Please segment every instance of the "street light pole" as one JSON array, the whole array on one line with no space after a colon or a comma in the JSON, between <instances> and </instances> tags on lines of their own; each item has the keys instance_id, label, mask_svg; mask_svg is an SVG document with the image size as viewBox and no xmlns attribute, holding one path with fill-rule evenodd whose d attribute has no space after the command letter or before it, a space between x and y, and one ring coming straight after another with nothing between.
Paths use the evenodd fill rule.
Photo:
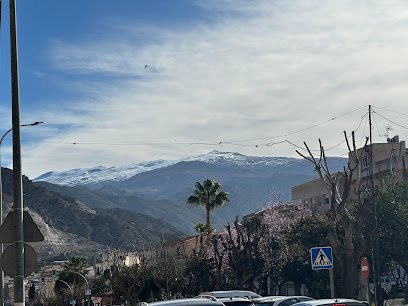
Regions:
<instances>
[{"instance_id":1,"label":"street light pole","mask_svg":"<svg viewBox=\"0 0 408 306\"><path fill-rule=\"evenodd\" d=\"M0 227L3 221L3 216L2 212L3 208L2 197L3 192L2 191L2 183L1 162L1 145L3 140L7 134L13 130L11 127L5 134L4 134L0 140ZM0 306L4 306L4 274L3 270L1 270L0 275ZM20 125L23 126L34 126L42 123L44 122L35 122L33 123ZM3 252L3 243L0 243L0 257Z\"/></svg>"},{"instance_id":2,"label":"street light pole","mask_svg":"<svg viewBox=\"0 0 408 306\"><path fill-rule=\"evenodd\" d=\"M73 299L73 294L74 296L73 290L69 284L63 280L59 279L57 280L65 284L66 285L67 285L71 292L71 302Z\"/></svg>"},{"instance_id":3,"label":"street light pole","mask_svg":"<svg viewBox=\"0 0 408 306\"><path fill-rule=\"evenodd\" d=\"M64 272L69 272L77 274L81 276L85 281L87 285L87 289L89 290L90 289L88 280L86 278L84 275L78 272L70 270ZM88 306L90 305L90 298L88 298Z\"/></svg>"}]
</instances>

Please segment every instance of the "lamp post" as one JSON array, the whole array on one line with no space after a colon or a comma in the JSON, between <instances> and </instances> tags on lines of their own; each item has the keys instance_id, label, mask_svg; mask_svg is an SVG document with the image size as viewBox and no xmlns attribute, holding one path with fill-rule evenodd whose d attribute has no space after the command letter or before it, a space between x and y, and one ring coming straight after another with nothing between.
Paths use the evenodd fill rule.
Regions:
<instances>
[{"instance_id":1,"label":"lamp post","mask_svg":"<svg viewBox=\"0 0 408 306\"><path fill-rule=\"evenodd\" d=\"M90 289L88 280L86 278L84 275L78 272L70 270L68 270L64 272L69 272L77 274L81 276L85 281L87 285L87 289L89 290ZM88 306L90 305L90 296L88 299Z\"/></svg>"},{"instance_id":2,"label":"lamp post","mask_svg":"<svg viewBox=\"0 0 408 306\"><path fill-rule=\"evenodd\" d=\"M13 130L12 128L5 133L0 140L0 227L3 221L2 211L3 207L2 202L2 187L1 166L1 145L3 140L7 134ZM4 306L4 273L1 269L0 276L0 306ZM34 126L40 124L44 122L33 122L35 123L19 125L22 126ZM3 252L3 243L0 243L0 256Z\"/></svg>"},{"instance_id":3,"label":"lamp post","mask_svg":"<svg viewBox=\"0 0 408 306\"><path fill-rule=\"evenodd\" d=\"M68 286L69 290L70 288L71 296L71 301L72 303L74 292L73 294L73 290L69 284L63 280L59 279L57 280L63 283L67 286Z\"/></svg>"}]
</instances>

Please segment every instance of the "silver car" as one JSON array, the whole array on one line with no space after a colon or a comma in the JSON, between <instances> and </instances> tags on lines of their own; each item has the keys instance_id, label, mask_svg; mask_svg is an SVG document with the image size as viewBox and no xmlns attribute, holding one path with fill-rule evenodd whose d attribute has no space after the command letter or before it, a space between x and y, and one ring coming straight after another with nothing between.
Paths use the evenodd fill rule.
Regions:
<instances>
[{"instance_id":1,"label":"silver car","mask_svg":"<svg viewBox=\"0 0 408 306\"><path fill-rule=\"evenodd\" d=\"M223 306L225 305L221 302L209 299L203 298L184 298L182 299L178 299L161 301L149 303L143 302L144 303L139 303L138 306L148 306L152 305L157 306L176 306L181 305L181 306L185 305L204 306Z\"/></svg>"},{"instance_id":2,"label":"silver car","mask_svg":"<svg viewBox=\"0 0 408 306\"><path fill-rule=\"evenodd\" d=\"M302 302L305 301L314 300L313 298L305 296L266 296L268 297L263 297L252 299L252 300L256 306L290 306L296 303Z\"/></svg>"},{"instance_id":3,"label":"silver car","mask_svg":"<svg viewBox=\"0 0 408 306\"><path fill-rule=\"evenodd\" d=\"M367 302L350 299L339 298L335 299L321 299L309 301L300 302L292 305L295 306L366 306Z\"/></svg>"},{"instance_id":4,"label":"silver car","mask_svg":"<svg viewBox=\"0 0 408 306\"><path fill-rule=\"evenodd\" d=\"M249 299L253 299L261 296L255 293L255 292L244 290L226 290L224 291L213 291L200 293L199 296L212 296L218 299L220 298L239 297L245 297Z\"/></svg>"}]
</instances>

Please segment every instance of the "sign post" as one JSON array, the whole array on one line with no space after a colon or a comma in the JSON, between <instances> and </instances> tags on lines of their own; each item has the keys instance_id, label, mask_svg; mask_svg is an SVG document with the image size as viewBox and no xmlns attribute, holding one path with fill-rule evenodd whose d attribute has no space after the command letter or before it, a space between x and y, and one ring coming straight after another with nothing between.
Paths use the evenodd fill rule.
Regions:
<instances>
[{"instance_id":1,"label":"sign post","mask_svg":"<svg viewBox=\"0 0 408 306\"><path fill-rule=\"evenodd\" d=\"M369 286L369 280L370 270L368 261L366 257L363 257L361 261L361 273L363 278L367 280L367 284L366 282L367 288L367 300L369 305L371 305L371 296Z\"/></svg>"},{"instance_id":2,"label":"sign post","mask_svg":"<svg viewBox=\"0 0 408 306\"><path fill-rule=\"evenodd\" d=\"M330 284L331 292L331 298L335 298L334 282L333 269L333 260L332 251L331 247L315 247L311 249L310 248L311 260L311 265L313 270L329 269Z\"/></svg>"}]
</instances>

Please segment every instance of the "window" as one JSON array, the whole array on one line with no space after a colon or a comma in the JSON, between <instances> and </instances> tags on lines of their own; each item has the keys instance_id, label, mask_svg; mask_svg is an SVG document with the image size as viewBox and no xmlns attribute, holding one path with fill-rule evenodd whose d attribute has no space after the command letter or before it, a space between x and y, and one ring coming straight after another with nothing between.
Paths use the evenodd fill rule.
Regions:
<instances>
[{"instance_id":1,"label":"window","mask_svg":"<svg viewBox=\"0 0 408 306\"><path fill-rule=\"evenodd\" d=\"M364 156L362 160L363 170L364 171L369 169L370 165L370 160L369 156Z\"/></svg>"},{"instance_id":2,"label":"window","mask_svg":"<svg viewBox=\"0 0 408 306\"><path fill-rule=\"evenodd\" d=\"M325 194L325 203L326 205L330 204L330 199L329 194Z\"/></svg>"}]
</instances>

